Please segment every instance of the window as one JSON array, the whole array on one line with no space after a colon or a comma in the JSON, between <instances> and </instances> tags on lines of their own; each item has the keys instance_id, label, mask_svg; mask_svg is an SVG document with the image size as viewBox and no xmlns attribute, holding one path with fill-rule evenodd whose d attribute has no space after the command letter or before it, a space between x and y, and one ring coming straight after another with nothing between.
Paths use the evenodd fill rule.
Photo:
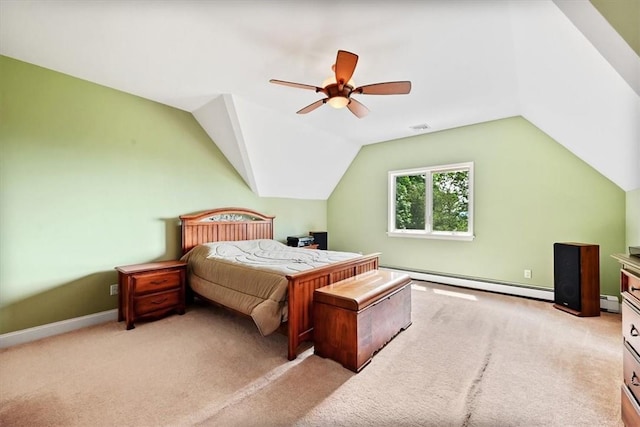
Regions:
<instances>
[{"instance_id":1,"label":"window","mask_svg":"<svg viewBox=\"0 0 640 427\"><path fill-rule=\"evenodd\" d=\"M388 236L434 238L460 240L473 240L473 162L389 172L389 221Z\"/></svg>"}]
</instances>

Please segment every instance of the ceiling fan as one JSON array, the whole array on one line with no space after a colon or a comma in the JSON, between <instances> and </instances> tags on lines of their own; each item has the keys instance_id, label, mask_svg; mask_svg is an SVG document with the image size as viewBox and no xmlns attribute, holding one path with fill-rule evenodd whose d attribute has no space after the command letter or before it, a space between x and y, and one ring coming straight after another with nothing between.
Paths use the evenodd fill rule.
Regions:
<instances>
[{"instance_id":1,"label":"ceiling fan","mask_svg":"<svg viewBox=\"0 0 640 427\"><path fill-rule=\"evenodd\" d=\"M342 108L346 107L359 119L369 114L369 109L351 96L352 94L383 95L408 94L411 89L411 81L384 82L355 87L351 78L357 65L358 55L344 50L338 50L336 61L332 68L334 74L323 82L322 87L274 79L270 79L271 83L303 89L313 90L317 93L321 92L327 96L299 110L296 114L306 114L327 103L335 108Z\"/></svg>"}]
</instances>

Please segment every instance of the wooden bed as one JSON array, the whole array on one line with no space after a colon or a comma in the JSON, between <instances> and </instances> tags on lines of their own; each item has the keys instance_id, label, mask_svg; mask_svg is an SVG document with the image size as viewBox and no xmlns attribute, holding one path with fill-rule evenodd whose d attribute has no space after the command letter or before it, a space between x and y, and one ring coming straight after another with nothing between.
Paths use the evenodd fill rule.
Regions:
<instances>
[{"instance_id":1,"label":"wooden bed","mask_svg":"<svg viewBox=\"0 0 640 427\"><path fill-rule=\"evenodd\" d=\"M288 283L288 320L287 324L288 342L288 360L296 359L298 346L304 341L313 340L313 311L312 307L314 290L316 289L365 272L378 269L378 254L371 254L286 276ZM199 213L180 216L182 233L182 255L186 254L189 250L202 243L262 239L273 239L273 224L274 216L265 215L249 209L229 207L216 209Z\"/></svg>"}]
</instances>

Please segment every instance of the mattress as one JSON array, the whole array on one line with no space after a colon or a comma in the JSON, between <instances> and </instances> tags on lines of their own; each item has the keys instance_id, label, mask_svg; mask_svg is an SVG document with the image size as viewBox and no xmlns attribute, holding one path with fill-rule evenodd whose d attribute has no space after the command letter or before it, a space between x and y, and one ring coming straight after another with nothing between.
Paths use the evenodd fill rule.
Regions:
<instances>
[{"instance_id":1,"label":"mattress","mask_svg":"<svg viewBox=\"0 0 640 427\"><path fill-rule=\"evenodd\" d=\"M188 276L189 284L196 293L210 300L244 314L251 316L262 335L267 335L275 331L286 317L288 281L285 276L358 257L358 253L319 250L291 247L274 240L260 239L256 240L214 242L198 245L181 258L188 263Z\"/></svg>"}]
</instances>

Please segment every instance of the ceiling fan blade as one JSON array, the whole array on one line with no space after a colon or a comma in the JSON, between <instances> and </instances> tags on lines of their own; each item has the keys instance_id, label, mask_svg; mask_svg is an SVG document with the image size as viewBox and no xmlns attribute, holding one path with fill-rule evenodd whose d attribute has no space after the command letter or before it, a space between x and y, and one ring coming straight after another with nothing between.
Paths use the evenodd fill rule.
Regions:
<instances>
[{"instance_id":1,"label":"ceiling fan blade","mask_svg":"<svg viewBox=\"0 0 640 427\"><path fill-rule=\"evenodd\" d=\"M291 87L305 89L313 90L316 92L321 92L323 89L316 86L298 83L274 79L270 79L269 82L272 83Z\"/></svg>"},{"instance_id":2,"label":"ceiling fan blade","mask_svg":"<svg viewBox=\"0 0 640 427\"><path fill-rule=\"evenodd\" d=\"M372 84L359 87L353 90L353 94L354 93L377 95L385 95L406 94L410 93L411 89L411 81L398 81L396 82L388 82Z\"/></svg>"},{"instance_id":3,"label":"ceiling fan blade","mask_svg":"<svg viewBox=\"0 0 640 427\"><path fill-rule=\"evenodd\" d=\"M316 109L327 102L328 98L324 98L324 99L319 100L305 107L298 111L297 110L297 114L305 114L310 112Z\"/></svg>"},{"instance_id":4,"label":"ceiling fan blade","mask_svg":"<svg viewBox=\"0 0 640 427\"><path fill-rule=\"evenodd\" d=\"M359 118L363 118L364 117L369 113L369 109L361 103L355 99L350 97L350 101L347 107L351 112Z\"/></svg>"},{"instance_id":5,"label":"ceiling fan blade","mask_svg":"<svg viewBox=\"0 0 640 427\"><path fill-rule=\"evenodd\" d=\"M335 73L336 81L340 86L340 90L342 90L342 85L346 84L352 77L356 67L358 59L358 55L352 53L344 50L339 50L337 56L335 66Z\"/></svg>"}]
</instances>

